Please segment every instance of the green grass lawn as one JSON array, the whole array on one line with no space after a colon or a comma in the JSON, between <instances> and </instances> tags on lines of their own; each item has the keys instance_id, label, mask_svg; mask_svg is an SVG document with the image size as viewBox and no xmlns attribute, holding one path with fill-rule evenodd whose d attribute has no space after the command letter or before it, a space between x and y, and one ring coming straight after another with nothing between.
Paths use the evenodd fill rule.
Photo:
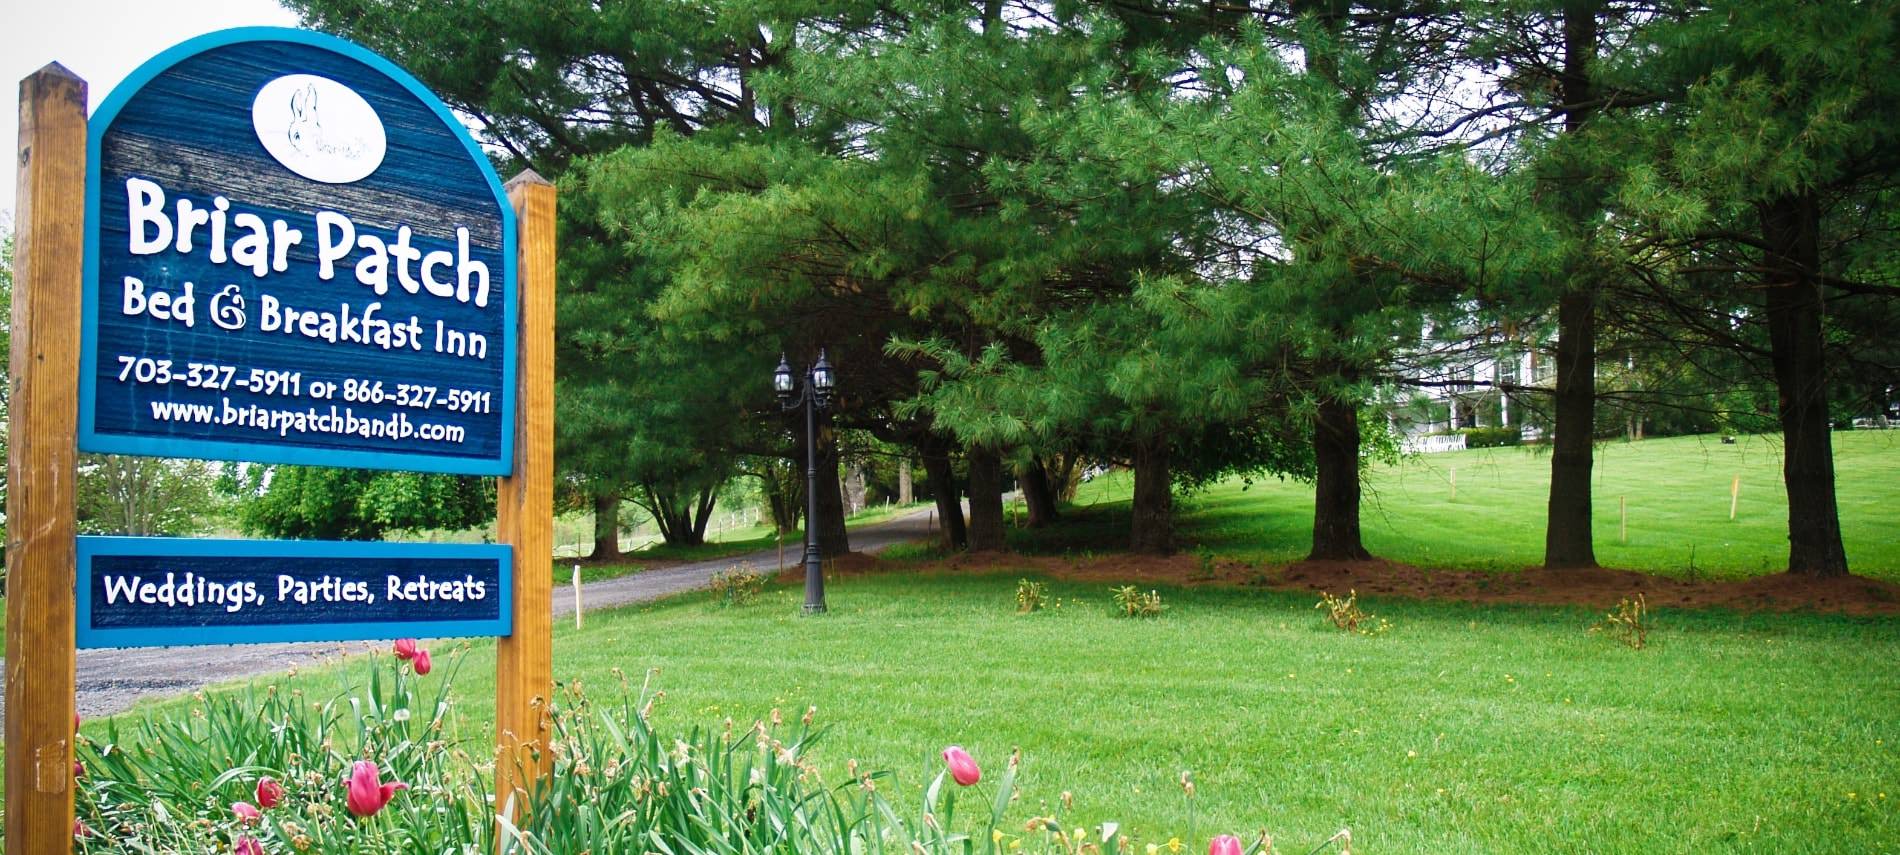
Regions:
<instances>
[{"instance_id":1,"label":"green grass lawn","mask_svg":"<svg viewBox=\"0 0 1900 855\"><path fill-rule=\"evenodd\" d=\"M791 719L813 704L830 730L817 753L828 780L840 781L847 758L899 772L899 786L914 793L935 773L942 745L964 744L993 776L1014 747L1025 754L1015 821L1050 809L1060 792L1074 793L1074 820L1116 820L1150 843L1178 835L1199 848L1213 832L1270 830L1294 854L1347 825L1363 852L1891 852L1900 840L1900 631L1894 620L1805 615L1656 611L1651 647L1637 652L1586 630L1598 615L1581 610L1371 600L1365 606L1394 625L1388 633L1367 638L1333 631L1313 609L1313 596L1227 588L1161 589L1169 611L1153 622L1110 617L1106 586L1051 583L1059 607L1029 617L1013 614L1014 577L900 574L833 579L827 617L798 618L799 591L785 586L749 607L718 608L702 594L590 617L583 631L557 628L555 673L603 693L617 684L611 669L660 669L659 728L681 732L733 717L742 727L777 706ZM464 738L486 742L493 682L492 645L476 644L457 682ZM1176 781L1190 770L1199 794L1191 806Z\"/></svg>"},{"instance_id":2,"label":"green grass lawn","mask_svg":"<svg viewBox=\"0 0 1900 855\"><path fill-rule=\"evenodd\" d=\"M1111 618L1106 584L1049 583L1058 607L1032 616L1013 614L1014 575L946 575L914 563L897 572L829 580L830 615L801 619L796 586L775 587L753 606L720 609L703 593L588 617L583 631L557 621L554 673L601 693L654 667L667 697L655 713L662 733L763 717L776 706L792 719L814 704L829 730L818 752L827 781L840 782L847 759L899 772L899 786L916 794L939 767L937 752L952 742L969 747L992 777L1014 747L1026 757L1014 821L1051 810L1061 792L1074 795L1073 820L1117 820L1148 843L1178 835L1198 852L1212 833L1269 830L1294 854L1349 825L1362 852L1900 852L1900 620L1656 609L1650 648L1638 652L1587 630L1601 615L1591 610L1370 599L1362 604L1394 627L1372 638L1334 632L1314 609L1314 595L1216 586L1161 589L1169 611L1153 622ZM1777 571L1786 549L1776 447L1757 438L1732 446L1690 438L1603 446L1598 465L1598 552L1603 563L1685 576L1692 543L1699 574L1738 576ZM1370 473L1367 544L1380 555L1427 566L1512 568L1538 562L1548 458L1527 448L1420 457ZM1311 487L1270 481L1220 485L1181 502L1183 543L1250 560L1289 561L1308 548ZM1900 577L1900 547L1890 535L1900 481L1900 435L1837 434L1842 520L1857 573ZM1125 537L1127 479L1112 475L1086 486L1069 523L1048 532L1011 532L1029 550L1114 552ZM458 678L458 735L476 747L490 740L494 645L475 641ZM333 668L298 676L308 692L330 692L340 678ZM1616 496L1631 506L1630 544L1617 544ZM1743 480L1740 517L1727 521L1729 478ZM1191 771L1198 796L1190 803L1177 781ZM1451 467L1459 469L1457 502L1448 496ZM180 699L134 711L182 710Z\"/></svg>"},{"instance_id":3,"label":"green grass lawn","mask_svg":"<svg viewBox=\"0 0 1900 855\"><path fill-rule=\"evenodd\" d=\"M1598 445L1593 482L1596 555L1603 565L1681 577L1695 575L1734 578L1779 572L1787 566L1786 506L1779 441L1766 437L1741 437L1734 446L1707 435ZM1368 474L1362 517L1366 546L1377 556L1431 568L1512 569L1541 564L1549 474L1547 447L1510 447L1414 456L1396 465L1375 464ZM1269 478L1246 485L1234 479L1179 500L1180 541L1187 550L1205 547L1229 558L1274 563L1298 560L1311 548L1312 485ZM1900 514L1900 430L1835 433L1837 495L1846 549L1855 574L1900 581L1900 540L1892 529ZM1124 548L1130 485L1126 473L1114 473L1084 485L1076 498L1081 522L1053 535L1022 536L1016 544L1031 550L1103 551ZM1737 518L1729 521L1730 489L1734 477L1742 479ZM1628 542L1619 540L1619 500L1628 508ZM1456 471L1456 500L1451 495L1452 471Z\"/></svg>"}]
</instances>

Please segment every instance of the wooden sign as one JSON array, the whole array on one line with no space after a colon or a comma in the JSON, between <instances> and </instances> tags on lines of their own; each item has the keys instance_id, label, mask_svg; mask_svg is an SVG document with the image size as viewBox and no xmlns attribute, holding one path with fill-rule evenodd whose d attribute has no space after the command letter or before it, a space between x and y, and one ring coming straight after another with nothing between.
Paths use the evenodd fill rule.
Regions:
<instances>
[{"instance_id":1,"label":"wooden sign","mask_svg":"<svg viewBox=\"0 0 1900 855\"><path fill-rule=\"evenodd\" d=\"M367 639L509 635L512 628L512 549L490 544L396 544L373 542L271 541L81 536L78 540L77 646L81 648Z\"/></svg>"},{"instance_id":2,"label":"wooden sign","mask_svg":"<svg viewBox=\"0 0 1900 855\"><path fill-rule=\"evenodd\" d=\"M85 451L497 475L509 472L513 442L516 311L515 218L501 183L479 148L442 102L405 72L358 46L320 34L267 28L224 31L188 41L147 62L105 100L90 124L79 447Z\"/></svg>"},{"instance_id":3,"label":"wooden sign","mask_svg":"<svg viewBox=\"0 0 1900 855\"><path fill-rule=\"evenodd\" d=\"M551 572L555 239L556 188L530 171L502 186L476 144L436 97L391 63L340 39L295 30L249 29L210 34L167 51L140 68L87 122L85 83L54 63L22 81L10 400L6 639L5 851L41 855L70 852L74 819L72 735L76 643L99 646L497 634L496 805L514 805L551 766ZM74 537L76 450L497 475L497 546Z\"/></svg>"}]
</instances>

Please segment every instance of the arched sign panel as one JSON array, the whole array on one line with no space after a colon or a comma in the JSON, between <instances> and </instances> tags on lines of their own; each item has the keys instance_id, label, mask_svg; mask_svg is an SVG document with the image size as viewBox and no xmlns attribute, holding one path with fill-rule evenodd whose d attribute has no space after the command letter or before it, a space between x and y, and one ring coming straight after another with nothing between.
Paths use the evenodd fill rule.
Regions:
<instances>
[{"instance_id":1,"label":"arched sign panel","mask_svg":"<svg viewBox=\"0 0 1900 855\"><path fill-rule=\"evenodd\" d=\"M494 170L463 127L433 94L390 62L341 39L303 31L261 28L218 32L182 44L149 61L108 97L91 122L78 446L85 451L494 475L508 474L513 456L516 304L515 216Z\"/></svg>"}]
</instances>

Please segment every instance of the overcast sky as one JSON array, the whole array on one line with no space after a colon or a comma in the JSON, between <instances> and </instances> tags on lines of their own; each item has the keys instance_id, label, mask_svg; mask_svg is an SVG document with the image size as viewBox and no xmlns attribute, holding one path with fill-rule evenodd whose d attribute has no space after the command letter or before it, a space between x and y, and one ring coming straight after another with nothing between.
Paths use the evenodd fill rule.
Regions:
<instances>
[{"instance_id":1,"label":"overcast sky","mask_svg":"<svg viewBox=\"0 0 1900 855\"><path fill-rule=\"evenodd\" d=\"M0 134L13 165L18 143L18 81L50 62L59 62L89 83L90 106L94 110L115 86L141 64L167 48L198 35L232 27L265 25L294 26L297 18L271 0L0 0L0 123ZM10 223L16 195L17 165L0 169L0 219Z\"/></svg>"}]
</instances>

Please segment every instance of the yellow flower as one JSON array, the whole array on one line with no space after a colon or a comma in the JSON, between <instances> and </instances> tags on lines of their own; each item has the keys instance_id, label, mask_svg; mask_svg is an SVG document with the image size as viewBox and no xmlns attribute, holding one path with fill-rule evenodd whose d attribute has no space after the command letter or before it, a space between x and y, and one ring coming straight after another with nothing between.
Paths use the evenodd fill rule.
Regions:
<instances>
[{"instance_id":1,"label":"yellow flower","mask_svg":"<svg viewBox=\"0 0 1900 855\"><path fill-rule=\"evenodd\" d=\"M1004 836L1002 832L997 829L992 829L992 842L1001 842Z\"/></svg>"},{"instance_id":2,"label":"yellow flower","mask_svg":"<svg viewBox=\"0 0 1900 855\"><path fill-rule=\"evenodd\" d=\"M1171 837L1167 842L1166 846L1171 853L1180 853L1185 846L1178 837Z\"/></svg>"},{"instance_id":3,"label":"yellow flower","mask_svg":"<svg viewBox=\"0 0 1900 855\"><path fill-rule=\"evenodd\" d=\"M1146 855L1156 855L1159 851L1160 848L1158 844L1151 843L1146 845Z\"/></svg>"}]
</instances>

